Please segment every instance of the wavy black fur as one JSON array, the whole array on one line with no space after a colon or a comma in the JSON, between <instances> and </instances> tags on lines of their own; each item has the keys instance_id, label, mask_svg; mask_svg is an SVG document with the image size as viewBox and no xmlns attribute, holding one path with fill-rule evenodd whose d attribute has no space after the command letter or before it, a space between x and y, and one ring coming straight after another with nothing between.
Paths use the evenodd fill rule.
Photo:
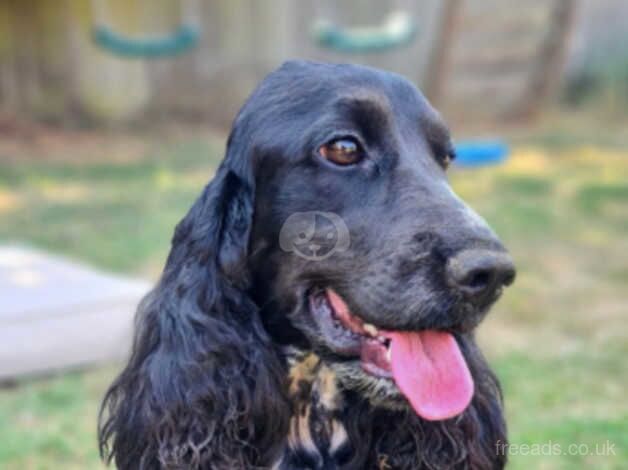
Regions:
<instances>
[{"instance_id":1,"label":"wavy black fur","mask_svg":"<svg viewBox=\"0 0 628 470\"><path fill-rule=\"evenodd\" d=\"M217 468L253 468L255 462L263 462L276 453L280 442L276 436L285 434L288 419L286 399L282 392L285 372L273 345L261 324L256 306L244 292L248 283L242 265L252 212L252 186L224 165L177 228L172 242L173 246L160 283L140 304L136 322L136 335L129 363L107 392L103 411L108 416L101 421L101 451L122 468L196 468L210 463Z\"/></svg>"}]
</instances>

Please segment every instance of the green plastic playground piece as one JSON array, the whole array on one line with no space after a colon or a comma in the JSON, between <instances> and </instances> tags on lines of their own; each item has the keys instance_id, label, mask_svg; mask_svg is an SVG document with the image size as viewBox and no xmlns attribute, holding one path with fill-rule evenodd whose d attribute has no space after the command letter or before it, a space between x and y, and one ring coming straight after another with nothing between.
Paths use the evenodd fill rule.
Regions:
<instances>
[{"instance_id":1,"label":"green plastic playground piece","mask_svg":"<svg viewBox=\"0 0 628 470\"><path fill-rule=\"evenodd\" d=\"M194 47L198 44L200 36L200 31L195 27L183 24L170 35L139 38L131 38L120 34L112 30L105 26L99 25L95 26L93 32L93 39L96 44L102 48L110 52L120 56L132 58L147 58L168 57L178 55L185 52Z\"/></svg>"},{"instance_id":2,"label":"green plastic playground piece","mask_svg":"<svg viewBox=\"0 0 628 470\"><path fill-rule=\"evenodd\" d=\"M405 12L395 12L390 14L384 23L379 26L348 28L344 29L328 21L322 20L317 22L314 27L314 39L322 46L339 52L350 53L377 52L383 51L409 44L414 40L418 28L411 16Z\"/></svg>"}]
</instances>

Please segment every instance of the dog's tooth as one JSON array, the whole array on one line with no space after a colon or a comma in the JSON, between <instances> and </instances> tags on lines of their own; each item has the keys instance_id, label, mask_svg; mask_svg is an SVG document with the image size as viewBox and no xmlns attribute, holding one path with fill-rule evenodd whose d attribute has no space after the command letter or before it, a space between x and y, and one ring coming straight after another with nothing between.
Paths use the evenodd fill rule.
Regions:
<instances>
[{"instance_id":1,"label":"dog's tooth","mask_svg":"<svg viewBox=\"0 0 628 470\"><path fill-rule=\"evenodd\" d=\"M366 323L363 326L363 328L370 336L375 337L377 336L378 332L377 328L374 325Z\"/></svg>"},{"instance_id":2,"label":"dog's tooth","mask_svg":"<svg viewBox=\"0 0 628 470\"><path fill-rule=\"evenodd\" d=\"M386 353L386 358L388 362L391 362L391 347L388 347Z\"/></svg>"}]
</instances>

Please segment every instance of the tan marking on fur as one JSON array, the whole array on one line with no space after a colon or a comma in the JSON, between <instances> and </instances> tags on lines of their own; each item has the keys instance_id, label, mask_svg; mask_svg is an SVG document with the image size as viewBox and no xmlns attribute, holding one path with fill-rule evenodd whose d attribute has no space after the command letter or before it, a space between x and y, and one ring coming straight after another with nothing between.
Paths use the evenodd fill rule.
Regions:
<instances>
[{"instance_id":1,"label":"tan marking on fur","mask_svg":"<svg viewBox=\"0 0 628 470\"><path fill-rule=\"evenodd\" d=\"M392 466L388 463L388 460L389 456L385 454L379 454L378 457L378 461L377 465L379 470L391 470Z\"/></svg>"},{"instance_id":2,"label":"tan marking on fur","mask_svg":"<svg viewBox=\"0 0 628 470\"><path fill-rule=\"evenodd\" d=\"M348 436L346 431L342 423L335 419L332 419L331 426L331 430L330 445L329 449L331 453L336 451L345 444L348 440Z\"/></svg>"},{"instance_id":3,"label":"tan marking on fur","mask_svg":"<svg viewBox=\"0 0 628 470\"><path fill-rule=\"evenodd\" d=\"M319 452L310 431L310 407L307 406L303 415L294 415L291 419L290 428L290 432L288 436L288 446L293 449L304 449L314 454L318 454Z\"/></svg>"},{"instance_id":4,"label":"tan marking on fur","mask_svg":"<svg viewBox=\"0 0 628 470\"><path fill-rule=\"evenodd\" d=\"M341 448L349 439L346 430L341 422L333 418L331 412L341 407L342 394L339 389L336 374L327 365L323 364L317 355L310 353L300 357L292 355L289 359L289 392L293 399L294 413L291 419L289 434L287 438L287 447L294 450L302 450L315 455L320 455L320 451L317 446L310 426L320 427L315 432L327 437L330 446L325 450L332 453ZM303 383L310 385L310 391L305 397L303 394ZM311 423L313 410L316 406L316 421Z\"/></svg>"},{"instance_id":5,"label":"tan marking on fur","mask_svg":"<svg viewBox=\"0 0 628 470\"><path fill-rule=\"evenodd\" d=\"M303 381L311 384L314 380L317 367L320 363L320 359L315 353L309 353L305 358L297 362L290 367L289 374L290 383L289 390L290 395L296 395L299 391L299 384Z\"/></svg>"},{"instance_id":6,"label":"tan marking on fur","mask_svg":"<svg viewBox=\"0 0 628 470\"><path fill-rule=\"evenodd\" d=\"M316 381L314 384L314 389L318 391L319 399L319 403L328 410L333 410L338 409L341 405L341 395L338 390L336 374L331 369L325 365L322 365L319 369L317 374Z\"/></svg>"}]
</instances>

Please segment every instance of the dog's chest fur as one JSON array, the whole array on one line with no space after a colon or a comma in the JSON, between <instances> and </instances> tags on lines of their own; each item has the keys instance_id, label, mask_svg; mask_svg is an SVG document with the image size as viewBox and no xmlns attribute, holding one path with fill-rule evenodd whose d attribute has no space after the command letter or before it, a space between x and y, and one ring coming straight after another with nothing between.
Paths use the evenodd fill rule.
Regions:
<instances>
[{"instance_id":1,"label":"dog's chest fur","mask_svg":"<svg viewBox=\"0 0 628 470\"><path fill-rule=\"evenodd\" d=\"M334 469L339 467L350 458L353 451L344 425L341 420L342 410L345 403L334 372L314 353L291 350L287 355L289 367L289 392L293 405L293 411L284 451L273 467L278 470L299 469ZM388 468L384 458L377 467L384 469Z\"/></svg>"}]
</instances>

